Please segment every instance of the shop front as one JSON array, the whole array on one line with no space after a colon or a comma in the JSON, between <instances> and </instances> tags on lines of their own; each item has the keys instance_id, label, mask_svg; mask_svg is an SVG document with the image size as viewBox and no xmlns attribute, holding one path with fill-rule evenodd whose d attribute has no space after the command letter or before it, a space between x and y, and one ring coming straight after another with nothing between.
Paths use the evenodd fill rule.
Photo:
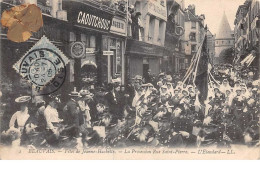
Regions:
<instances>
[{"instance_id":1,"label":"shop front","mask_svg":"<svg viewBox=\"0 0 260 169\"><path fill-rule=\"evenodd\" d=\"M69 44L70 62L69 81L74 84L75 87L80 88L85 87L89 88L93 88L95 83L97 85L102 85L108 82L108 74L107 76L108 64L107 55L103 55L103 51L109 50L103 47L110 42L106 36L109 35L114 15L113 11L102 9L101 10L100 6L91 1L82 2L71 0L73 1L63 1L63 8L67 10L68 16L68 21L72 28L69 31Z\"/></svg>"},{"instance_id":2,"label":"shop front","mask_svg":"<svg viewBox=\"0 0 260 169\"><path fill-rule=\"evenodd\" d=\"M122 15L118 15L114 16L110 30L110 34L108 35L103 35L102 38L102 43L103 57L102 61L103 61L102 65L103 75L102 79L107 83L111 83L112 81L117 80L123 84L125 84L125 79L126 75L125 70L125 57L126 27L127 29L126 20L126 15L124 14L120 14ZM104 53L105 50L105 55Z\"/></svg>"},{"instance_id":3,"label":"shop front","mask_svg":"<svg viewBox=\"0 0 260 169\"><path fill-rule=\"evenodd\" d=\"M145 42L128 39L127 42L126 52L127 58L127 63L129 78L132 78L137 75L141 75L141 76L145 77L149 69L151 70L151 74L156 75L160 74L160 65L162 61L164 53L164 48L159 46L146 43Z\"/></svg>"}]
</instances>

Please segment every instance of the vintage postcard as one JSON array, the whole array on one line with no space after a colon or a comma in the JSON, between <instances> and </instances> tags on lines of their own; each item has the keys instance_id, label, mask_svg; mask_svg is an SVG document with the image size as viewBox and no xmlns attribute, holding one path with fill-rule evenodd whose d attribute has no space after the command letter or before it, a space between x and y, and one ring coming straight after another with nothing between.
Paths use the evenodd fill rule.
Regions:
<instances>
[{"instance_id":1,"label":"vintage postcard","mask_svg":"<svg viewBox=\"0 0 260 169\"><path fill-rule=\"evenodd\" d=\"M260 0L0 0L0 16L1 22L0 45L0 160L17 159L39 159L43 160L70 159L104 159L119 160L123 159L150 160L217 159L226 160L241 159L260 160L260 154L260 8Z\"/></svg>"}]
</instances>

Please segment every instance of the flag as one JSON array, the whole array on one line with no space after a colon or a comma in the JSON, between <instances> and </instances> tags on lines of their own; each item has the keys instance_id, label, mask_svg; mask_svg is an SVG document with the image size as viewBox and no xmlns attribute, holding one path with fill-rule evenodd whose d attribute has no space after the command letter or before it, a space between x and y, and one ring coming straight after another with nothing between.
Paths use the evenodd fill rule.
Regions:
<instances>
[{"instance_id":1,"label":"flag","mask_svg":"<svg viewBox=\"0 0 260 169\"><path fill-rule=\"evenodd\" d=\"M189 78L193 79L193 83L198 89L200 93L199 98L199 100L201 103L205 101L207 97L208 91L208 72L210 72L208 69L209 60L207 50L207 45L206 47L207 41L206 36L207 38L206 32L205 32L203 40L202 40L197 52L196 53L193 57L189 68L184 77L183 82L184 83L186 83Z\"/></svg>"},{"instance_id":2,"label":"flag","mask_svg":"<svg viewBox=\"0 0 260 169\"><path fill-rule=\"evenodd\" d=\"M205 35L204 39L202 42L202 47L200 51L197 52L200 52L200 56L198 58L197 65L195 69L195 77L194 82L196 86L200 92L199 99L202 103L207 99L208 89L208 66L209 60L207 50L207 45L206 47L207 42L206 35Z\"/></svg>"}]
</instances>

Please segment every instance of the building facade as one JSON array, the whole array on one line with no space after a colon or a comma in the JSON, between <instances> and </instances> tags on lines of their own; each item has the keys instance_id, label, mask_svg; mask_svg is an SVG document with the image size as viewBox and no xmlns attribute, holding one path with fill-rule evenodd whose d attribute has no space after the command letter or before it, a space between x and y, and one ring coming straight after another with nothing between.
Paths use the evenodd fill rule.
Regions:
<instances>
[{"instance_id":1,"label":"building facade","mask_svg":"<svg viewBox=\"0 0 260 169\"><path fill-rule=\"evenodd\" d=\"M210 30L208 30L207 33L207 49L209 56L211 60L212 62L213 60L213 59L215 56L215 35L212 34Z\"/></svg>"},{"instance_id":2,"label":"building facade","mask_svg":"<svg viewBox=\"0 0 260 169\"><path fill-rule=\"evenodd\" d=\"M205 15L201 14L200 16L196 15L195 11L196 9L194 5L189 5L187 9L185 11L185 31L184 38L186 43L185 48L185 53L187 56L189 64L192 57L197 51L202 41L206 31L204 25Z\"/></svg>"},{"instance_id":3,"label":"building facade","mask_svg":"<svg viewBox=\"0 0 260 169\"><path fill-rule=\"evenodd\" d=\"M259 54L260 46L259 48L260 42L259 44L260 26L260 4L259 0L245 0L244 4L241 4L237 10L236 17L234 22L235 26L235 39L236 59L237 63L238 61L243 59L247 56L254 50L257 57L253 61L250 66L258 69L258 73L255 75L258 76L259 74L260 68L259 70L260 63Z\"/></svg>"},{"instance_id":4,"label":"building facade","mask_svg":"<svg viewBox=\"0 0 260 169\"><path fill-rule=\"evenodd\" d=\"M133 19L139 15L138 22L138 29L133 31L138 31L138 35L136 39L136 37L129 38L126 45L127 65L128 77L132 78L136 75L140 75L145 77L150 69L152 74L157 75L160 73L160 67L164 53L164 49L165 33L167 17L166 0L161 1L157 0L130 0L129 3L130 6L133 5L135 10ZM137 32L132 32L133 35ZM133 26L135 26L133 20Z\"/></svg>"},{"instance_id":5,"label":"building facade","mask_svg":"<svg viewBox=\"0 0 260 169\"><path fill-rule=\"evenodd\" d=\"M168 15L166 27L165 40L165 53L164 55L162 68L164 72L168 72L177 73L181 71L183 69L185 69L185 56L184 49L182 44L184 40L184 31L185 33L184 25L185 21L184 10L184 0L168 0L167 3L167 15Z\"/></svg>"}]
</instances>

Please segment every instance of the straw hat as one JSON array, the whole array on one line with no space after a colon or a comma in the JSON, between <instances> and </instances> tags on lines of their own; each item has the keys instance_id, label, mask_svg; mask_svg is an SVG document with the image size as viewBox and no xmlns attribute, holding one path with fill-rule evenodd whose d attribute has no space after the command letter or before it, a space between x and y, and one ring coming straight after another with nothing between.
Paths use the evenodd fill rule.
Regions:
<instances>
[{"instance_id":1,"label":"straw hat","mask_svg":"<svg viewBox=\"0 0 260 169\"><path fill-rule=\"evenodd\" d=\"M31 101L31 96L22 96L15 99L16 104L17 103L25 103L29 101L30 99Z\"/></svg>"}]
</instances>

